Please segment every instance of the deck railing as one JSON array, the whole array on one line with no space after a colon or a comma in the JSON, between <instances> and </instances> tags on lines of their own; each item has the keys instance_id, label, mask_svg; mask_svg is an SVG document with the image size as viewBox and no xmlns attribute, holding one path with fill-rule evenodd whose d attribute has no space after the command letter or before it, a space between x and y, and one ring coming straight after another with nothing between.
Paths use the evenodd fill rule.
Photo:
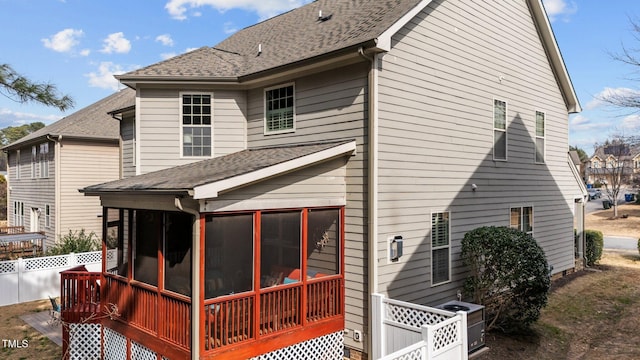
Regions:
<instances>
[{"instance_id":1,"label":"deck railing","mask_svg":"<svg viewBox=\"0 0 640 360\"><path fill-rule=\"evenodd\" d=\"M302 292L305 285L300 282L261 289L259 292L225 296L206 300L204 306L204 331L203 337L205 353L213 352L242 342L246 342L285 332L293 328L341 316L343 307L342 300L342 278L338 276L310 280L306 285L306 291ZM256 303L260 304L257 312Z\"/></svg>"},{"instance_id":2,"label":"deck railing","mask_svg":"<svg viewBox=\"0 0 640 360\"><path fill-rule=\"evenodd\" d=\"M105 283L106 289L104 303L111 304L118 309L119 315L116 319L133 327L152 334L185 350L189 350L191 346L191 301L187 297L168 292L160 292L155 288L142 283L132 281L113 275L105 274Z\"/></svg>"},{"instance_id":3,"label":"deck railing","mask_svg":"<svg viewBox=\"0 0 640 360\"><path fill-rule=\"evenodd\" d=\"M61 292L60 301L62 321L69 323L97 322L101 311L100 306L100 292L99 287L100 273L88 272L84 266L81 266L61 273Z\"/></svg>"}]
</instances>

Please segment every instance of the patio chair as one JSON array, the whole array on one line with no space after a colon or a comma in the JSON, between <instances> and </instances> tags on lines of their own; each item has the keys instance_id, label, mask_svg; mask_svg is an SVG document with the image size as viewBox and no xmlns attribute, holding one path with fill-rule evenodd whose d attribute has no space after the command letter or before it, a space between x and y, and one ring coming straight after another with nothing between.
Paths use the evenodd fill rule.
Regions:
<instances>
[{"instance_id":1,"label":"patio chair","mask_svg":"<svg viewBox=\"0 0 640 360\"><path fill-rule=\"evenodd\" d=\"M50 315L50 319L48 320L48 324L51 326L56 326L60 324L61 322L61 308L56 299L49 296L49 299L51 303Z\"/></svg>"}]
</instances>

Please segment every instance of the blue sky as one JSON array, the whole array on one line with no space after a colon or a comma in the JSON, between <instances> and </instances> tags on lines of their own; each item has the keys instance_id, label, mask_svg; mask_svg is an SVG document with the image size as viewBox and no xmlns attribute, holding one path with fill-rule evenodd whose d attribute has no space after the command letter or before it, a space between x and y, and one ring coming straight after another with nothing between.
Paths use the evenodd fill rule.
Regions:
<instances>
[{"instance_id":1,"label":"blue sky","mask_svg":"<svg viewBox=\"0 0 640 360\"><path fill-rule=\"evenodd\" d=\"M0 34L0 63L8 63L18 72L35 81L54 83L61 92L74 98L76 107L66 113L72 113L116 91L120 87L112 75L129 71L199 47L215 45L235 31L282 12L309 2L310 0L160 0L146 1L112 0L0 0L1 18L4 30ZM620 52L623 44L629 48L640 49L640 41L633 37L630 19L640 20L640 6L631 0L602 2L597 1L544 0L560 48L584 112L570 116L570 144L578 146L591 153L595 142L601 142L614 133L634 134L640 130L640 115L627 110L622 111L609 108L596 100L601 93L614 91L637 91L640 87L639 70L612 60L610 53ZM39 121L49 124L67 114L36 104L19 104L0 95L0 127ZM628 80L635 76L638 81Z\"/></svg>"}]
</instances>

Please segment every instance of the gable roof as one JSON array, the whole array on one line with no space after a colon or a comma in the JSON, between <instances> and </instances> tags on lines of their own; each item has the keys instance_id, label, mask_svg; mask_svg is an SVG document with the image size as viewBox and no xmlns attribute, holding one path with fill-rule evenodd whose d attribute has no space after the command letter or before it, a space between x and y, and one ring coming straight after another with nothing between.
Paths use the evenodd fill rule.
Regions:
<instances>
[{"instance_id":1,"label":"gable roof","mask_svg":"<svg viewBox=\"0 0 640 360\"><path fill-rule=\"evenodd\" d=\"M377 52L390 51L391 37L429 4L432 0L318 0L241 30L211 48L207 46L128 73L116 76L122 82L135 87L135 83L141 81L177 81L239 83L270 71L276 71L342 54L355 53L359 49L372 49ZM526 0L530 9L569 112L580 112L581 108L541 0Z\"/></svg>"},{"instance_id":2,"label":"gable roof","mask_svg":"<svg viewBox=\"0 0 640 360\"><path fill-rule=\"evenodd\" d=\"M56 122L34 132L10 144L3 147L3 150L9 150L18 148L32 142L39 141L47 136L69 138L76 138L102 140L111 140L115 141L119 139L119 121L107 113L112 110L128 107L135 103L135 91L129 88L126 88L122 90L96 102Z\"/></svg>"},{"instance_id":3,"label":"gable roof","mask_svg":"<svg viewBox=\"0 0 640 360\"><path fill-rule=\"evenodd\" d=\"M217 197L219 192L232 189L279 175L314 164L355 152L356 146L353 140L293 145L248 149L227 155L131 177L87 187L79 190L87 195L98 195L108 193L149 193L182 195L193 194L195 199Z\"/></svg>"}]
</instances>

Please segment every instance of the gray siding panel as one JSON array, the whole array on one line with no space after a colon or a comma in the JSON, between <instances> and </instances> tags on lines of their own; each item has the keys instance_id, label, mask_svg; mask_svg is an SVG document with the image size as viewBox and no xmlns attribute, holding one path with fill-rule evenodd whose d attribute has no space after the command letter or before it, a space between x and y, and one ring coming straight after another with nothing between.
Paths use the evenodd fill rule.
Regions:
<instances>
[{"instance_id":1,"label":"gray siding panel","mask_svg":"<svg viewBox=\"0 0 640 360\"><path fill-rule=\"evenodd\" d=\"M513 206L534 206L534 236L544 249L555 273L573 267L573 198L581 196L567 164L568 113L525 1L493 3L435 1L393 37L393 49L383 56L380 74L379 115L380 119L379 238L380 288L393 298L432 305L454 297L466 274L459 261L460 242L467 231L486 225L509 225L509 208ZM430 287L431 251L431 212L445 210L451 212L452 282ZM508 102L508 162L492 161L493 132L492 107L494 98ZM546 164L534 164L535 110L547 113ZM399 263L387 263L386 238L395 235L404 235L405 255ZM477 183L478 191L472 192L470 186Z\"/></svg>"},{"instance_id":2,"label":"gray siding panel","mask_svg":"<svg viewBox=\"0 0 640 360\"><path fill-rule=\"evenodd\" d=\"M125 117L120 122L120 134L122 143L122 147L121 151L122 155L122 177L130 177L135 175L135 122L134 117Z\"/></svg>"},{"instance_id":3,"label":"gray siding panel","mask_svg":"<svg viewBox=\"0 0 640 360\"><path fill-rule=\"evenodd\" d=\"M332 71L295 79L296 123L296 132L274 135L264 135L264 88L248 90L247 113L248 117L247 132L249 147L332 140L337 139L355 139L357 144L357 155L349 159L346 168L346 183L347 201L345 223L346 328L362 330L366 328L368 293L366 286L367 253L366 214L364 207L366 196L366 186L363 178L366 174L366 136L367 79L368 65L364 63L336 69ZM353 343L350 338L345 338L346 343L351 346L362 348L363 343Z\"/></svg>"},{"instance_id":4,"label":"gray siding panel","mask_svg":"<svg viewBox=\"0 0 640 360\"><path fill-rule=\"evenodd\" d=\"M189 89L174 90L140 89L140 107L137 111L140 131L139 147L140 145L139 173L146 173L205 159L201 157L182 157L180 145L181 124L179 103L180 92L213 93L213 156L221 156L238 151L246 148L246 93L242 91L210 90L204 89L193 90Z\"/></svg>"}]
</instances>

